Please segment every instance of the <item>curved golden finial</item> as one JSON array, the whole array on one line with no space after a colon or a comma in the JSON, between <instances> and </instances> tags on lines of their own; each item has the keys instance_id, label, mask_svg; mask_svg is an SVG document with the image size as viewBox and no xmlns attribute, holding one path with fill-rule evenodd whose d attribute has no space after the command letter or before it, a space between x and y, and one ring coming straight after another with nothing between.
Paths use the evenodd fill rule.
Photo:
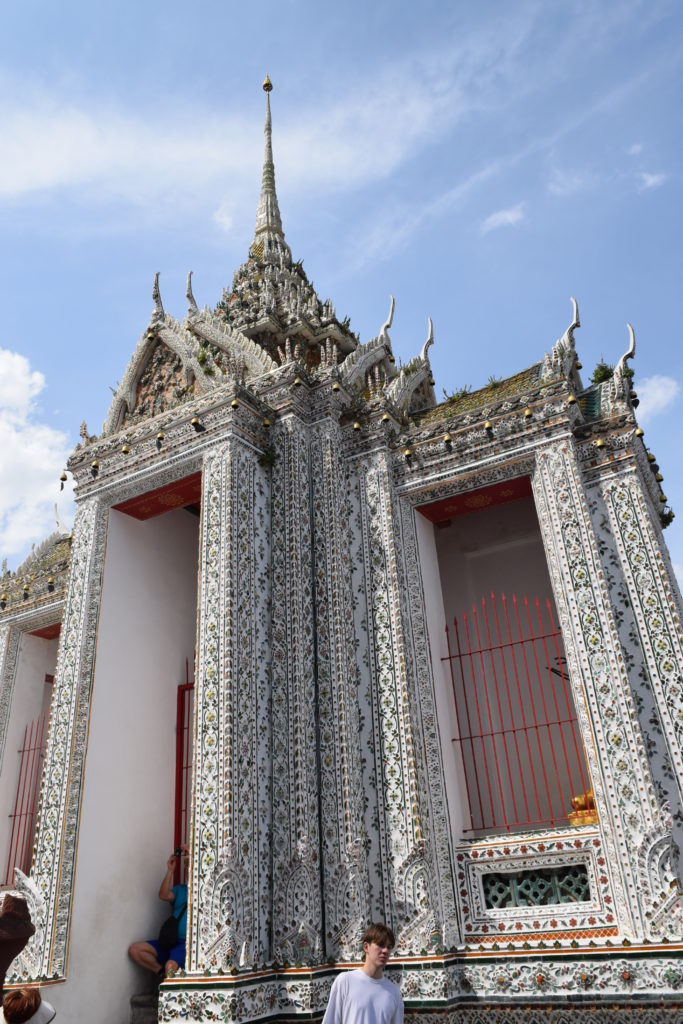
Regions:
<instances>
[{"instance_id":1,"label":"curved golden finial","mask_svg":"<svg viewBox=\"0 0 683 1024\"><path fill-rule=\"evenodd\" d=\"M262 87L265 92L269 92L273 90L273 86L268 74L266 74Z\"/></svg>"}]
</instances>

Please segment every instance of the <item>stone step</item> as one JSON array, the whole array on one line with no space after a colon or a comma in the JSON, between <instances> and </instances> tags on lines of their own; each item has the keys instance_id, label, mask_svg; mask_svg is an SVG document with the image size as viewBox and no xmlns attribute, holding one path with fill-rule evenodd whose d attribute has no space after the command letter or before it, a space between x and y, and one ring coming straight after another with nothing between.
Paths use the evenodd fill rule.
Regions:
<instances>
[{"instance_id":1,"label":"stone step","mask_svg":"<svg viewBox=\"0 0 683 1024\"><path fill-rule=\"evenodd\" d=\"M146 993L132 996L130 1002L130 1024L157 1024L158 1020L158 992Z\"/></svg>"}]
</instances>

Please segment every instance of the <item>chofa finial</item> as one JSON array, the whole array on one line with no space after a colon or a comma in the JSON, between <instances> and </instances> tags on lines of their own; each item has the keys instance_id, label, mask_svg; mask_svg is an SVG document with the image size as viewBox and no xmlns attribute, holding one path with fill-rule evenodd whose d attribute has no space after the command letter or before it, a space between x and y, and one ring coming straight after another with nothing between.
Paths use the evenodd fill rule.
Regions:
<instances>
[{"instance_id":1,"label":"chofa finial","mask_svg":"<svg viewBox=\"0 0 683 1024\"><path fill-rule=\"evenodd\" d=\"M420 358L425 362L427 359L427 354L429 349L434 342L433 323L431 317L428 317L428 335L420 354Z\"/></svg>"},{"instance_id":2,"label":"chofa finial","mask_svg":"<svg viewBox=\"0 0 683 1024\"><path fill-rule=\"evenodd\" d=\"M193 272L190 271L187 278L186 295L189 305L189 309L194 312L198 311L197 303L193 294L192 285L192 280Z\"/></svg>"},{"instance_id":3,"label":"chofa finial","mask_svg":"<svg viewBox=\"0 0 683 1024\"><path fill-rule=\"evenodd\" d=\"M270 92L273 90L273 86L268 74L266 74L262 87L265 92Z\"/></svg>"},{"instance_id":4,"label":"chofa finial","mask_svg":"<svg viewBox=\"0 0 683 1024\"><path fill-rule=\"evenodd\" d=\"M629 335L629 346L627 351L621 357L615 369L615 375L618 374L623 375L626 365L626 361L634 358L636 350L636 341L634 327L629 323L627 323L627 327Z\"/></svg>"},{"instance_id":5,"label":"chofa finial","mask_svg":"<svg viewBox=\"0 0 683 1024\"><path fill-rule=\"evenodd\" d=\"M573 309L573 316L572 321L565 331L565 339L572 345L574 345L574 331L581 326L577 301L572 295L570 299Z\"/></svg>"},{"instance_id":6,"label":"chofa finial","mask_svg":"<svg viewBox=\"0 0 683 1024\"><path fill-rule=\"evenodd\" d=\"M159 284L160 272L156 272L154 282L152 296L155 306L155 314L164 317L164 310L161 298Z\"/></svg>"},{"instance_id":7,"label":"chofa finial","mask_svg":"<svg viewBox=\"0 0 683 1024\"><path fill-rule=\"evenodd\" d=\"M395 300L393 295L390 295L390 310L387 319L382 326L379 333L379 340L390 346L391 344L389 333L389 329L392 325L395 307Z\"/></svg>"}]
</instances>

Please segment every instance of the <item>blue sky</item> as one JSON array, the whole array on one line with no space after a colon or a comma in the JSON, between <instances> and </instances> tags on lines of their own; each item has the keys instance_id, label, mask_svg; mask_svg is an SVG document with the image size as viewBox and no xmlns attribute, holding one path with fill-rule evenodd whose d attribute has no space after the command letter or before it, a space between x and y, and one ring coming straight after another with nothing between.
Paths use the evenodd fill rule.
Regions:
<instances>
[{"instance_id":1,"label":"blue sky","mask_svg":"<svg viewBox=\"0 0 683 1024\"><path fill-rule=\"evenodd\" d=\"M600 356L614 363L628 346L626 320L634 323L638 344L635 372L645 439L660 461L666 493L679 517L666 533L676 564L683 567L683 482L680 477L683 352L678 336L683 318L681 279L681 125L683 10L675 0L406 3L207 2L63 3L6 0L0 42L0 475L0 552L14 568L32 544L53 528L56 499L65 520L71 514L68 488L60 497L58 478L82 420L99 433L115 386L150 317L153 275L158 269L165 309L183 319L185 274L191 269L198 304L214 305L248 251L258 198L263 144L263 76L271 76L277 186L287 239L323 298L329 296L364 341L377 333L395 294L394 348L404 361L420 350L431 315L437 339L431 353L438 393L514 372L539 359L563 332L571 317L570 294L577 297L583 325L576 338L586 381Z\"/></svg>"}]
</instances>

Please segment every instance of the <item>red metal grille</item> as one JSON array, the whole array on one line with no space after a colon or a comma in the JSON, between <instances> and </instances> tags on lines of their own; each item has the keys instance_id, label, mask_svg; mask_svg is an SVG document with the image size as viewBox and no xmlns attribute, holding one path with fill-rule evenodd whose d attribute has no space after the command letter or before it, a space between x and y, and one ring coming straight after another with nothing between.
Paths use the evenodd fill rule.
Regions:
<instances>
[{"instance_id":1,"label":"red metal grille","mask_svg":"<svg viewBox=\"0 0 683 1024\"><path fill-rule=\"evenodd\" d=\"M192 723L194 682L189 682L189 666L186 661L186 683L178 685L177 698L176 753L174 843L175 849L189 842L190 788L191 783L193 750L192 735ZM187 860L183 859L176 864L174 884L187 881L185 877Z\"/></svg>"},{"instance_id":2,"label":"red metal grille","mask_svg":"<svg viewBox=\"0 0 683 1024\"><path fill-rule=\"evenodd\" d=\"M466 831L478 833L567 823L573 795L586 792L590 785L567 676L560 628L556 628L550 601L529 603L526 597L520 605L514 595L510 606L504 594L500 594L500 611L493 591L488 605L485 597L454 623L454 645L446 625L450 673L459 735L452 739L460 751L467 792L470 822Z\"/></svg>"},{"instance_id":3,"label":"red metal grille","mask_svg":"<svg viewBox=\"0 0 683 1024\"><path fill-rule=\"evenodd\" d=\"M19 776L13 812L9 815L11 824L11 836L5 881L6 885L12 884L15 866L26 874L30 871L37 807L46 740L47 713L44 712L26 725L22 745L19 751Z\"/></svg>"}]
</instances>

